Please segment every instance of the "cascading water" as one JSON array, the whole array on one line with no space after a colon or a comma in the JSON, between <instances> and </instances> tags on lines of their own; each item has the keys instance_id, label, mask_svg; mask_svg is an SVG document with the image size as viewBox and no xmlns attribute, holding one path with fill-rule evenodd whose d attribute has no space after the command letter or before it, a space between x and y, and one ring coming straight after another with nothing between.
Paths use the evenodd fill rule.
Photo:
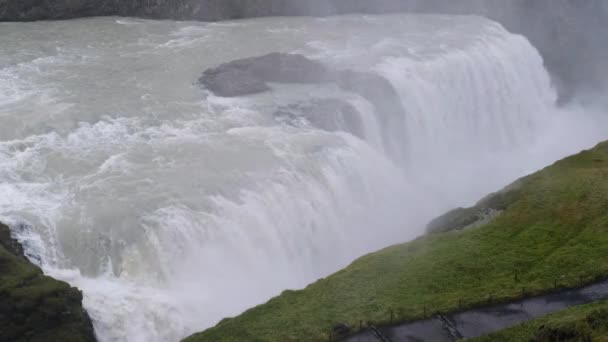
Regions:
<instances>
[{"instance_id":1,"label":"cascading water","mask_svg":"<svg viewBox=\"0 0 608 342\"><path fill-rule=\"evenodd\" d=\"M213 24L104 18L48 23L0 24L0 219L8 221L34 261L39 262L45 271L82 289L100 341L173 341L254 305L288 288L299 288L342 267L364 253L421 235L427 220L451 207L466 204L518 177L607 137L608 131L588 112L555 108L555 95L539 55L525 38L507 33L499 24L477 17L417 16L353 16L329 18L271 18ZM276 84L271 92L234 99L215 97L193 84L203 70L223 62L276 51L300 53L334 68L373 72L388 80L399 95L402 109L381 113L371 99L343 90L333 84L312 85ZM304 116L277 117L277 109L327 100L342 100L354 107L364 130L360 138L346 132L322 130Z\"/></svg>"}]
</instances>

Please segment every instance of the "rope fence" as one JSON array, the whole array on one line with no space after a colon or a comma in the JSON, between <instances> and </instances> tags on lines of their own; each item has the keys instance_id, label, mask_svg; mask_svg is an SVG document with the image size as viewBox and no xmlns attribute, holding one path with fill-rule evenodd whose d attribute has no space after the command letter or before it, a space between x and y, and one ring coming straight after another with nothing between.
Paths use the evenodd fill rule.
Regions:
<instances>
[{"instance_id":1,"label":"rope fence","mask_svg":"<svg viewBox=\"0 0 608 342\"><path fill-rule=\"evenodd\" d=\"M479 309L493 305L505 304L534 297L553 294L560 291L571 290L592 285L607 279L606 273L599 273L592 275L576 275L568 276L562 275L547 284L546 280L542 281L530 282L528 286L521 286L520 281L521 280L519 271L513 272L513 279L518 284L515 288L512 283L501 290L499 295L492 290L478 296L474 299L468 298L459 298L450 305L443 305L443 310L435 308L431 305L423 304L413 307L390 307L385 310L386 314L385 318L372 320L362 319L349 323L338 323L331 327L327 335L330 342L334 342L346 339L365 332L372 332L379 340L384 341L385 337L379 332L378 327L398 326L434 318L439 319L447 314L453 314L475 309Z\"/></svg>"}]
</instances>

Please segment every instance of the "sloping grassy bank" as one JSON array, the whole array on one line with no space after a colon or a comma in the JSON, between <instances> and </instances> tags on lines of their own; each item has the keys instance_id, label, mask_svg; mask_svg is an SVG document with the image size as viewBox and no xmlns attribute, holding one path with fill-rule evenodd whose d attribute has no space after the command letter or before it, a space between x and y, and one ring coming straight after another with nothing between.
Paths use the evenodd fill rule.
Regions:
<instances>
[{"instance_id":1,"label":"sloping grassy bank","mask_svg":"<svg viewBox=\"0 0 608 342\"><path fill-rule=\"evenodd\" d=\"M489 301L503 301L549 291L557 287L576 286L608 275L608 158L608 142L599 145L593 149L565 159L541 171L520 180L502 192L483 200L487 203L500 203L500 213L486 223L462 230L435 229L443 233L434 234L362 257L346 268L299 291L286 291L279 296L232 319L225 319L213 328L190 337L185 341L327 341L332 327L337 323L345 323L352 327L358 326L360 321L387 323L393 315L394 320L417 319L436 311L447 312L485 304ZM444 223L454 228L462 228L461 224Z\"/></svg>"},{"instance_id":2,"label":"sloping grassy bank","mask_svg":"<svg viewBox=\"0 0 608 342\"><path fill-rule=\"evenodd\" d=\"M22 342L94 342L95 338L92 324L88 315L82 306L82 294L78 289L70 287L68 284L43 275L42 271L25 258L21 246L12 238L8 227L0 222L0 341Z\"/></svg>"},{"instance_id":3,"label":"sloping grassy bank","mask_svg":"<svg viewBox=\"0 0 608 342\"><path fill-rule=\"evenodd\" d=\"M597 341L608 341L608 302L600 302L591 304L579 306L525 323L508 329L503 331L480 338L468 340L471 342L511 342L516 341L547 342L558 341L562 342Z\"/></svg>"}]
</instances>

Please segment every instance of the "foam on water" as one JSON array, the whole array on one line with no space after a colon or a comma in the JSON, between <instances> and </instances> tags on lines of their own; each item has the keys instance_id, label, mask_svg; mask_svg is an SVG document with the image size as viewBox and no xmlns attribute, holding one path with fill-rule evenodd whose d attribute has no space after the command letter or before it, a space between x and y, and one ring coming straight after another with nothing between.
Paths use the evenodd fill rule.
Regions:
<instances>
[{"instance_id":1,"label":"foam on water","mask_svg":"<svg viewBox=\"0 0 608 342\"><path fill-rule=\"evenodd\" d=\"M538 52L523 38L506 32L501 26L483 18L397 15L380 17L356 15L331 18L271 18L211 24L105 18L43 23L1 24L0 46L10 52L0 58L0 106L0 219L9 222L31 258L49 274L81 288L100 341L174 341L287 290L297 288L337 270L364 253L420 235L429 218L455 206L465 205L523 175L608 136L605 115L580 108L556 109L554 93ZM374 100L341 90L335 85L273 85L273 92L237 99L224 99L206 93L193 84L204 69L234 59L275 51L302 53L335 68L347 68L380 74L397 90L404 110L384 113L374 106ZM273 113L289 104L306 104L325 99L339 99L354 106L364 129L361 139L346 132L322 130L304 116L282 120Z\"/></svg>"}]
</instances>

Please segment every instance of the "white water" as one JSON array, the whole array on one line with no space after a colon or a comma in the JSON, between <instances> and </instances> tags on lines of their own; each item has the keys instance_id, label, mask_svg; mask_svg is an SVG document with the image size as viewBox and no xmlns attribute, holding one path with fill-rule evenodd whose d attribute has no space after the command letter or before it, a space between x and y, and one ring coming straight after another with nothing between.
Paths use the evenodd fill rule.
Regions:
<instances>
[{"instance_id":1,"label":"white water","mask_svg":"<svg viewBox=\"0 0 608 342\"><path fill-rule=\"evenodd\" d=\"M478 17L396 16L348 16L322 19L300 18L273 18L211 24L107 18L48 23L0 24L0 219L10 222L32 257L39 258L45 271L82 289L100 341L174 341L266 300L287 288L299 288L346 265L359 255L421 235L428 220L454 206L467 205L517 178L608 137L608 126L602 116L580 108L556 109L553 89L538 52L523 38L506 32L500 25ZM398 90L405 112L398 118L384 118L364 97L342 91L336 85L276 85L273 92L239 99L223 99L206 94L193 84L203 70L222 62L275 51L298 52L337 68L349 68L381 74ZM303 119L288 123L272 116L277 107L325 98L343 98L357 108L364 123L365 140L346 133L321 131ZM387 142L399 153L386 153Z\"/></svg>"}]
</instances>

